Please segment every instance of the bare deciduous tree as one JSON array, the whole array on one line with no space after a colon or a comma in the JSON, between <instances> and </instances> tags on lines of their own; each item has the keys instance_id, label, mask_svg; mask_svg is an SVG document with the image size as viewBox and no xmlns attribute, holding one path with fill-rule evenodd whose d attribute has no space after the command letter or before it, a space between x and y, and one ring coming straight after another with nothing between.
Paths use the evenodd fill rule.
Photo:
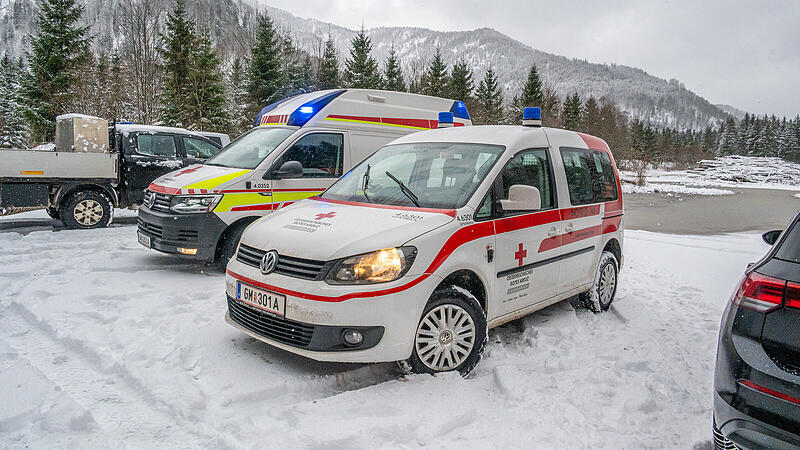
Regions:
<instances>
[{"instance_id":1,"label":"bare deciduous tree","mask_svg":"<svg viewBox=\"0 0 800 450\"><path fill-rule=\"evenodd\" d=\"M156 120L162 86L159 74L159 58L158 49L165 5L163 0L122 0L117 11L117 22L120 27L124 41L123 48L124 69L129 73L131 96L134 102L133 110L135 115L132 119L140 123L150 124Z\"/></svg>"}]
</instances>

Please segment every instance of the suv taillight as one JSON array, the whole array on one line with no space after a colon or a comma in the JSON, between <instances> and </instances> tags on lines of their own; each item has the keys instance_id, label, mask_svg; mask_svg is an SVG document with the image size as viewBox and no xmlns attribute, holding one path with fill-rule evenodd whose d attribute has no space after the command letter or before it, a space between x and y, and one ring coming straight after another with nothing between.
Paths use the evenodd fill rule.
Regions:
<instances>
[{"instance_id":1,"label":"suv taillight","mask_svg":"<svg viewBox=\"0 0 800 450\"><path fill-rule=\"evenodd\" d=\"M778 307L782 304L787 285L786 281L751 272L744 279L736 295L734 302L739 306L759 312L763 313L768 312Z\"/></svg>"},{"instance_id":2,"label":"suv taillight","mask_svg":"<svg viewBox=\"0 0 800 450\"><path fill-rule=\"evenodd\" d=\"M787 285L785 297L785 303L787 307L796 308L800 309L800 284L789 282Z\"/></svg>"}]
</instances>

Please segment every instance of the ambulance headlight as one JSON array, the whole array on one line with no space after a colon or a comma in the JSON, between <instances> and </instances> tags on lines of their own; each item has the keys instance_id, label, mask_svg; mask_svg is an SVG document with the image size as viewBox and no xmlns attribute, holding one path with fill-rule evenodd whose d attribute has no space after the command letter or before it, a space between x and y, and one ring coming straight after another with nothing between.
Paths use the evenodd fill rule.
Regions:
<instances>
[{"instance_id":1,"label":"ambulance headlight","mask_svg":"<svg viewBox=\"0 0 800 450\"><path fill-rule=\"evenodd\" d=\"M405 275L411 266L417 254L417 248L410 246L398 248L390 248L364 254L343 258L337 262L328 273L325 281L331 284L360 284L377 283L393 281Z\"/></svg>"},{"instance_id":2,"label":"ambulance headlight","mask_svg":"<svg viewBox=\"0 0 800 450\"><path fill-rule=\"evenodd\" d=\"M216 195L200 195L178 196L173 197L171 203L170 210L179 213L203 213L211 211L219 202L223 196L218 194Z\"/></svg>"}]
</instances>

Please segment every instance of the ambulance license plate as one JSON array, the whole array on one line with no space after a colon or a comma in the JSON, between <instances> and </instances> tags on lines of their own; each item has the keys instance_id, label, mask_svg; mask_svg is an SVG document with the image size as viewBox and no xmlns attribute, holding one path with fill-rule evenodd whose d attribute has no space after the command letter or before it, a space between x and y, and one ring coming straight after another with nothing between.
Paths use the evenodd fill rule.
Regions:
<instances>
[{"instance_id":1,"label":"ambulance license plate","mask_svg":"<svg viewBox=\"0 0 800 450\"><path fill-rule=\"evenodd\" d=\"M141 232L138 232L138 242L144 246L148 247L149 249L151 246L151 238Z\"/></svg>"},{"instance_id":2,"label":"ambulance license plate","mask_svg":"<svg viewBox=\"0 0 800 450\"><path fill-rule=\"evenodd\" d=\"M264 290L259 289L243 283L237 282L237 299L264 311L283 316L285 315L286 296Z\"/></svg>"}]
</instances>

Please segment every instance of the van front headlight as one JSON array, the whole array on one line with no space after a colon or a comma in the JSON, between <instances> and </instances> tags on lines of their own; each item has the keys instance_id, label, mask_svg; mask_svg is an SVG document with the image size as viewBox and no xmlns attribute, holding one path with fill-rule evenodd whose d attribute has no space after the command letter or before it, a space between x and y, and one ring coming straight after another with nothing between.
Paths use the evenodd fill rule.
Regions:
<instances>
[{"instance_id":1,"label":"van front headlight","mask_svg":"<svg viewBox=\"0 0 800 450\"><path fill-rule=\"evenodd\" d=\"M389 248L363 254L340 259L327 274L326 281L330 284L358 284L379 283L393 281L405 275L411 266L417 254L417 248L410 246L395 248Z\"/></svg>"},{"instance_id":2,"label":"van front headlight","mask_svg":"<svg viewBox=\"0 0 800 450\"><path fill-rule=\"evenodd\" d=\"M211 211L219 202L223 196L219 194L214 195L183 195L172 197L170 209L171 210L178 213L203 213Z\"/></svg>"}]
</instances>

